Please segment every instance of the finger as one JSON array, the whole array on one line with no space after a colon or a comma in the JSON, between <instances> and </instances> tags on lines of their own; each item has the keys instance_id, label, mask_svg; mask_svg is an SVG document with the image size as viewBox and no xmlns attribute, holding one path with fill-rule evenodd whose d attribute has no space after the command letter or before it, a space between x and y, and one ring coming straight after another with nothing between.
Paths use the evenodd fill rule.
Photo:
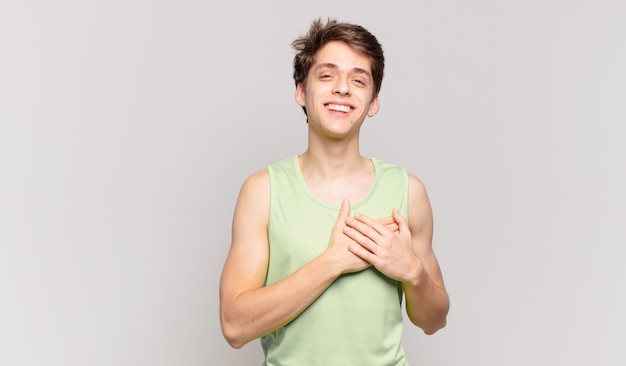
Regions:
<instances>
[{"instance_id":1,"label":"finger","mask_svg":"<svg viewBox=\"0 0 626 366\"><path fill-rule=\"evenodd\" d=\"M380 224L378 221L371 218L363 214L358 213L354 215L354 219L372 229L378 234L380 235L384 235L386 233L385 229L385 225Z\"/></svg>"},{"instance_id":2,"label":"finger","mask_svg":"<svg viewBox=\"0 0 626 366\"><path fill-rule=\"evenodd\" d=\"M369 226L365 224L354 219L348 218L347 221L348 225L344 229L344 233L357 243L366 249L373 252L379 244L382 236L375 230Z\"/></svg>"},{"instance_id":3,"label":"finger","mask_svg":"<svg viewBox=\"0 0 626 366\"><path fill-rule=\"evenodd\" d=\"M401 216L398 210L394 208L392 211L392 216L395 222L397 223L399 232L405 232L408 228L406 221L402 215Z\"/></svg>"},{"instance_id":4,"label":"finger","mask_svg":"<svg viewBox=\"0 0 626 366\"><path fill-rule=\"evenodd\" d=\"M378 222L383 225L395 224L395 221L393 217L391 216L387 216L385 217L384 217L377 219Z\"/></svg>"},{"instance_id":5,"label":"finger","mask_svg":"<svg viewBox=\"0 0 626 366\"><path fill-rule=\"evenodd\" d=\"M331 241L332 243L332 238L338 238L342 234L342 230L346 227L345 221L349 214L350 210L350 204L348 200L343 200L341 204L337 219L333 227Z\"/></svg>"},{"instance_id":6,"label":"finger","mask_svg":"<svg viewBox=\"0 0 626 366\"><path fill-rule=\"evenodd\" d=\"M366 247L361 245L356 244L352 244L348 246L348 250L357 256L373 265L377 258L375 253L371 251Z\"/></svg>"},{"instance_id":7,"label":"finger","mask_svg":"<svg viewBox=\"0 0 626 366\"><path fill-rule=\"evenodd\" d=\"M393 232L399 231L399 227L395 222L387 225L385 225L385 228Z\"/></svg>"},{"instance_id":8,"label":"finger","mask_svg":"<svg viewBox=\"0 0 626 366\"><path fill-rule=\"evenodd\" d=\"M386 216L388 217L383 217L376 220L376 221L381 224L385 226L384 227L392 232L394 232L398 231L398 226L393 217L391 216Z\"/></svg>"},{"instance_id":9,"label":"finger","mask_svg":"<svg viewBox=\"0 0 626 366\"><path fill-rule=\"evenodd\" d=\"M349 200L345 199L344 199L341 204L338 216L336 223L339 224L344 224L347 217L348 217L350 210L350 204Z\"/></svg>"}]
</instances>

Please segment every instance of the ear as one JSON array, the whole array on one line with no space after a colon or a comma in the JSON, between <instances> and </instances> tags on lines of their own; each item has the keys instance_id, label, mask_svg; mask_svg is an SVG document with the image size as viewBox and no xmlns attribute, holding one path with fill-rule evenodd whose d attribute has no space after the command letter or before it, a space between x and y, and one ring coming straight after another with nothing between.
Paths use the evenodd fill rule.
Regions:
<instances>
[{"instance_id":1,"label":"ear","mask_svg":"<svg viewBox=\"0 0 626 366\"><path fill-rule=\"evenodd\" d=\"M305 93L303 83L298 83L296 87L295 96L295 100L300 106L304 107L305 105Z\"/></svg>"},{"instance_id":2,"label":"ear","mask_svg":"<svg viewBox=\"0 0 626 366\"><path fill-rule=\"evenodd\" d=\"M379 97L377 94L370 103L370 105L368 111L368 117L372 117L378 112L380 105L379 101Z\"/></svg>"}]
</instances>

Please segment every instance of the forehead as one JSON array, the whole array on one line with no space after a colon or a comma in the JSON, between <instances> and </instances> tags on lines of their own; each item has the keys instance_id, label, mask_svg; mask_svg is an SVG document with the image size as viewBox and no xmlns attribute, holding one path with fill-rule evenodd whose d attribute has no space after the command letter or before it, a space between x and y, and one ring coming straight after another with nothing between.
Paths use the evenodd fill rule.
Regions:
<instances>
[{"instance_id":1,"label":"forehead","mask_svg":"<svg viewBox=\"0 0 626 366\"><path fill-rule=\"evenodd\" d=\"M312 66L311 70L315 69L318 65L326 64L330 64L340 69L350 70L355 69L365 70L367 73L371 73L371 64L369 58L363 53L355 50L346 43L338 41L331 41L320 48L315 55L315 60Z\"/></svg>"}]
</instances>

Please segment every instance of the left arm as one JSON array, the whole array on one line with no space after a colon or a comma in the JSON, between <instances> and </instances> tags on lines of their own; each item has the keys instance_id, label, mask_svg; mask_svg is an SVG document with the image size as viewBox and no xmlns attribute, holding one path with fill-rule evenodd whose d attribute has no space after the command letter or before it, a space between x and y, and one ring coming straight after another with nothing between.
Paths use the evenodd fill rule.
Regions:
<instances>
[{"instance_id":1,"label":"left arm","mask_svg":"<svg viewBox=\"0 0 626 366\"><path fill-rule=\"evenodd\" d=\"M406 298L406 308L408 316L413 323L423 329L426 334L432 334L446 325L446 319L450 304L448 295L445 289L442 273L439 264L432 247L433 225L433 217L430 202L425 188L422 182L416 177L409 175L409 202L408 225L414 254L417 259L415 266L416 271L414 275L403 282L403 286ZM397 221L404 220L396 211Z\"/></svg>"},{"instance_id":2,"label":"left arm","mask_svg":"<svg viewBox=\"0 0 626 366\"><path fill-rule=\"evenodd\" d=\"M432 211L426 190L422 182L413 175L409 175L409 209L407 222L394 208L393 217L399 228L395 232L364 215L357 214L352 218L347 218L348 227L346 233L356 241L349 249L388 276L402 283L406 299L406 310L410 320L427 334L432 334L446 325L446 319L449 308L449 298L444 286L442 273L432 247L433 223Z\"/></svg>"}]
</instances>

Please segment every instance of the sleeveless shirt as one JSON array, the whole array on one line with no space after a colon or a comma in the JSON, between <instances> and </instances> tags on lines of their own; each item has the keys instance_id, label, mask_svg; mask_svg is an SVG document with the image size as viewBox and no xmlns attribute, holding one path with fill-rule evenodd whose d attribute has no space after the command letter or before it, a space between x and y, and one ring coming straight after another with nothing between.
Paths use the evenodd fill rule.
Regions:
<instances>
[{"instance_id":1,"label":"sleeveless shirt","mask_svg":"<svg viewBox=\"0 0 626 366\"><path fill-rule=\"evenodd\" d=\"M382 274L372 266L365 270L340 276L307 308L298 316L286 325L262 337L261 344L266 358L264 366L310 366L314 365L333 366L408 366L401 343L402 327L402 287L400 283ZM323 252L328 247L331 231L339 212L340 206L322 201L310 191L302 176L297 155L268 166L270 181L270 208L268 226L269 252L269 264L265 285L276 283L291 274ZM375 180L366 197L351 205L351 215L358 212L373 218L390 216L393 208L398 209L401 215L406 218L408 207L408 176L406 170L375 158L370 158L376 173Z\"/></svg>"}]
</instances>

